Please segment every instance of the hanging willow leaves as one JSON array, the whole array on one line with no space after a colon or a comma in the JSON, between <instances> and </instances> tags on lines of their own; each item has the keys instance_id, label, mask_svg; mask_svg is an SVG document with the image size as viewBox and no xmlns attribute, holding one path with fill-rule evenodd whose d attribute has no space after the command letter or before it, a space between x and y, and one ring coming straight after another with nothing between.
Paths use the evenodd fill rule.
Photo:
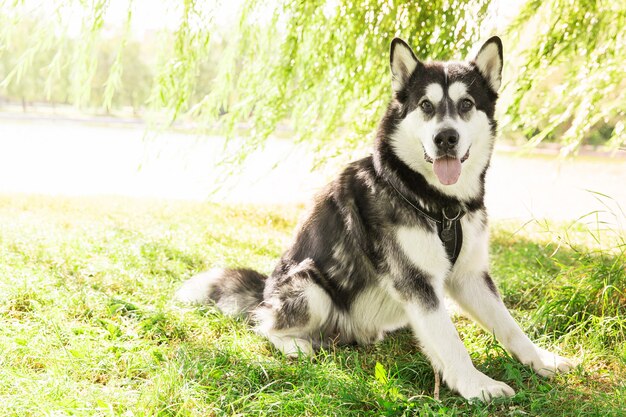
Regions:
<instances>
[{"instance_id":1,"label":"hanging willow leaves","mask_svg":"<svg viewBox=\"0 0 626 417\"><path fill-rule=\"evenodd\" d=\"M190 100L196 87L197 75L202 60L206 58L209 52L210 33L209 26L211 20L210 16L204 14L205 9L199 6L202 2L191 0L182 0L178 3L182 10L179 26L174 33L168 46L168 39L162 40L165 46L159 59L159 64L152 95L150 101L153 106L166 110L168 114L167 121L171 123L181 115L189 110L192 104Z\"/></svg>"},{"instance_id":2,"label":"hanging willow leaves","mask_svg":"<svg viewBox=\"0 0 626 417\"><path fill-rule=\"evenodd\" d=\"M626 2L599 0L565 1L559 0L529 0L508 31L512 45L519 45L513 54L519 56L521 65L515 67L509 85L512 89L512 99L508 106L509 130L525 131L531 145L536 145L547 138L563 144L562 153L567 154L576 151L586 138L594 134L603 133L609 145L615 148L626 142L624 127L626 107L626 22Z\"/></svg>"},{"instance_id":3,"label":"hanging willow leaves","mask_svg":"<svg viewBox=\"0 0 626 417\"><path fill-rule=\"evenodd\" d=\"M127 10L121 36L103 41L103 29L112 0L0 0L0 86L6 96L74 103L80 106L112 107L127 104L156 116L162 127L180 119L191 120L203 129L219 129L229 137L244 125L247 140L236 148L235 159L240 160L265 142L266 138L284 124L293 130L294 139L315 145L322 160L368 143L390 96L388 60L389 43L395 35L406 39L424 59L463 59L474 44L493 32L498 15L493 11L507 4L488 0L434 0L426 2L378 0L244 0L236 22L226 24L216 10L223 10L218 3L193 0L163 0L177 23L161 31L149 57L137 53L142 45L128 39L133 22L144 17L133 10L137 2L126 0ZM503 36L506 47L505 86L499 107L504 112L501 125L509 138L519 131L531 146L547 140L562 143L564 153L576 151L584 141L621 146L626 136L624 124L626 41L626 2L604 1L528 0ZM69 14L83 22L78 33L68 34ZM114 53L101 54L107 44L115 43Z\"/></svg>"},{"instance_id":4,"label":"hanging willow leaves","mask_svg":"<svg viewBox=\"0 0 626 417\"><path fill-rule=\"evenodd\" d=\"M108 111L112 106L112 102L115 92L118 91L122 82L122 74L124 69L122 63L123 53L126 47L128 38L130 35L130 31L132 19L132 6L133 0L129 0L129 2L122 37L109 72L107 79L104 85L104 99L103 105Z\"/></svg>"},{"instance_id":5,"label":"hanging willow leaves","mask_svg":"<svg viewBox=\"0 0 626 417\"><path fill-rule=\"evenodd\" d=\"M224 91L206 102L211 107L217 99L228 110L225 120L249 120L254 130L248 146L255 147L283 121L288 120L295 131L296 139L316 143L324 158L342 149L338 142L349 148L368 142L390 96L389 45L393 36L401 36L414 46L420 57L463 58L480 36L480 27L474 23L483 20L489 1L473 1L385 2L373 0L331 2L323 0L309 1L287 0L279 3L270 18L260 19L267 7L264 1L249 1L243 12L239 38L229 46L235 51L229 55L240 63L236 74L230 73L227 81L235 95ZM321 146L332 141L333 147Z\"/></svg>"}]
</instances>

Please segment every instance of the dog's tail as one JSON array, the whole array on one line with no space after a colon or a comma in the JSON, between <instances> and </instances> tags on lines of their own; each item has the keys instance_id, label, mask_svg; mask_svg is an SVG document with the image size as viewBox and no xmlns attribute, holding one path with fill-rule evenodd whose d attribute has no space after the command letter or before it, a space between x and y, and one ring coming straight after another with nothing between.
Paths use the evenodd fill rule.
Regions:
<instances>
[{"instance_id":1,"label":"dog's tail","mask_svg":"<svg viewBox=\"0 0 626 417\"><path fill-rule=\"evenodd\" d=\"M266 276L250 269L214 269L194 276L185 282L176 293L176 298L181 302L197 304L203 304L214 303L223 313L234 316L241 315L249 317L254 309L262 302Z\"/></svg>"}]
</instances>

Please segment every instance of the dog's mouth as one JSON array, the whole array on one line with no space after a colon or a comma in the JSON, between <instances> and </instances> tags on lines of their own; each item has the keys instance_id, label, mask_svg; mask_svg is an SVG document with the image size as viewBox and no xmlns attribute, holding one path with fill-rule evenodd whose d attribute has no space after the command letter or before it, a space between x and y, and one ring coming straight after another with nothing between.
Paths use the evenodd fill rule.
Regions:
<instances>
[{"instance_id":1,"label":"dog's mouth","mask_svg":"<svg viewBox=\"0 0 626 417\"><path fill-rule=\"evenodd\" d=\"M460 176L462 168L462 163L466 161L469 157L470 150L468 149L466 153L463 157L459 158L457 156L448 153L438 157L433 160L424 150L424 157L426 161L433 164L433 170L440 182L444 185L451 185L456 183Z\"/></svg>"}]
</instances>

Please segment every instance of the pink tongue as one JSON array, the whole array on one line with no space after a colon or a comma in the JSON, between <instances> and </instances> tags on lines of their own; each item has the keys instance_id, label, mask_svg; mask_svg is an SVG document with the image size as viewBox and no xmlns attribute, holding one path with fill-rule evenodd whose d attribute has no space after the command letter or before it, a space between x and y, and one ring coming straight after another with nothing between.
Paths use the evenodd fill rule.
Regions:
<instances>
[{"instance_id":1,"label":"pink tongue","mask_svg":"<svg viewBox=\"0 0 626 417\"><path fill-rule=\"evenodd\" d=\"M461 173L462 168L460 159L458 159L447 157L441 157L443 158L436 159L433 163L433 169L435 174L441 183L445 185L450 185L456 183Z\"/></svg>"}]
</instances>

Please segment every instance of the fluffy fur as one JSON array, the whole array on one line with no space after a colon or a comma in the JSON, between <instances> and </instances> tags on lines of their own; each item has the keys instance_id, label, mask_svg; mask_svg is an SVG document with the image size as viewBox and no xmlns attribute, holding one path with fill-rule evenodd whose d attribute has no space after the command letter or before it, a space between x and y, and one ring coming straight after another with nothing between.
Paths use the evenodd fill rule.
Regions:
<instances>
[{"instance_id":1,"label":"fluffy fur","mask_svg":"<svg viewBox=\"0 0 626 417\"><path fill-rule=\"evenodd\" d=\"M178 292L179 299L189 302L213 302L226 313L250 315L258 331L287 355L312 354L317 347L330 343L370 343L378 341L388 332L409 325L423 350L449 387L466 398L490 399L515 394L510 387L483 374L474 367L444 306L443 297L446 292L487 331L494 334L510 353L542 375L568 370L574 365L566 359L541 349L528 339L506 309L489 274L487 217L484 205L484 179L491 155L496 129L494 113L502 66L502 44L498 37L487 40L473 60L466 62L420 62L406 43L398 38L392 41L390 58L393 96L379 126L373 155L350 164L317 196L311 209L299 226L295 238L268 278L250 270L214 270L190 279ZM462 213L463 245L456 261L452 263L437 231L437 222L443 210L449 213Z\"/></svg>"}]
</instances>

